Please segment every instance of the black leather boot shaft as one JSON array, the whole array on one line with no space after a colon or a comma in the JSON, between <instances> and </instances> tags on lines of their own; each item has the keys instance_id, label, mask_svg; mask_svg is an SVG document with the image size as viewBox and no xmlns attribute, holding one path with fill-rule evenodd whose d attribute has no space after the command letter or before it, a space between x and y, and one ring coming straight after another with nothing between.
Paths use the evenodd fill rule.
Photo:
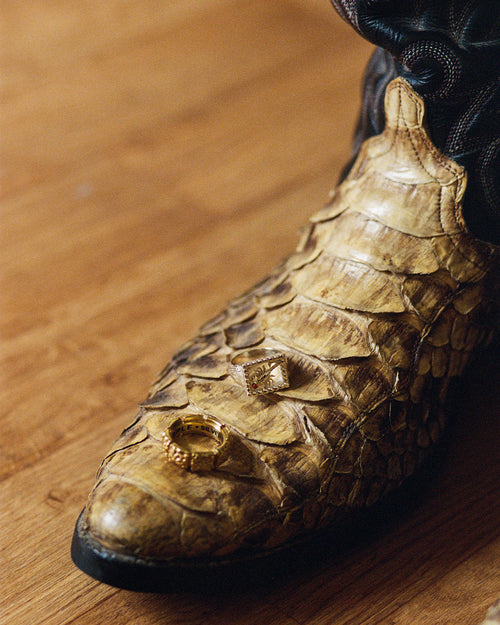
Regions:
<instances>
[{"instance_id":1,"label":"black leather boot shaft","mask_svg":"<svg viewBox=\"0 0 500 625\"><path fill-rule=\"evenodd\" d=\"M430 136L441 151L465 167L469 180L465 198L464 213L469 228L478 237L499 244L500 240L500 0L331 0L339 13L364 37L379 47L372 56L365 77L362 109L354 142L355 153L365 138L383 131L383 100L386 84L396 76L403 76L425 100Z\"/></svg>"}]
</instances>

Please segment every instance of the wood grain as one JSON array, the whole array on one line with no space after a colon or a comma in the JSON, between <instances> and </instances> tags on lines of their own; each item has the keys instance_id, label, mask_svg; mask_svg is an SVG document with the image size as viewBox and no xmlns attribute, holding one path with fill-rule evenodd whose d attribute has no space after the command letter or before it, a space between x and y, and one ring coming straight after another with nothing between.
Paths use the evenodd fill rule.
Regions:
<instances>
[{"instance_id":1,"label":"wood grain","mask_svg":"<svg viewBox=\"0 0 500 625\"><path fill-rule=\"evenodd\" d=\"M296 229L323 203L349 153L349 141L358 107L360 75L370 49L337 17L326 1L182 0L173 3L53 2L7 3L1 8L4 26L2 121L1 330L1 575L0 623L26 624L161 623L392 624L479 623L500 592L498 405L500 374L494 352L478 363L466 380L449 447L437 476L408 513L340 551L334 550L261 589L246 588L227 596L180 593L162 596L119 591L90 580L70 563L69 546L74 522L84 503L101 457L133 415L154 377L177 347L230 298L253 284L294 246Z\"/></svg>"}]
</instances>

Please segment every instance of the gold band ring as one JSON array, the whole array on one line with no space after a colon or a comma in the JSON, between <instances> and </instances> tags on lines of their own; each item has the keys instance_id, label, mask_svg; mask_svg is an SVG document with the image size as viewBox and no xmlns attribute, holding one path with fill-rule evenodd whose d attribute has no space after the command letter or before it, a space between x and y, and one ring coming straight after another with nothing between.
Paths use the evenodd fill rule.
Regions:
<instances>
[{"instance_id":1,"label":"gold band ring","mask_svg":"<svg viewBox=\"0 0 500 625\"><path fill-rule=\"evenodd\" d=\"M254 349L239 353L231 360L229 371L235 380L245 387L248 395L253 395L269 393L288 388L289 384L287 367L285 355L275 350L264 348Z\"/></svg>"},{"instance_id":2,"label":"gold band ring","mask_svg":"<svg viewBox=\"0 0 500 625\"><path fill-rule=\"evenodd\" d=\"M229 445L229 429L215 418L202 415L193 414L179 417L173 421L162 435L162 442L169 461L191 471L207 471L212 470L226 458ZM217 445L216 449L195 451L187 449L180 444L179 438L186 435L201 435L216 441Z\"/></svg>"}]
</instances>

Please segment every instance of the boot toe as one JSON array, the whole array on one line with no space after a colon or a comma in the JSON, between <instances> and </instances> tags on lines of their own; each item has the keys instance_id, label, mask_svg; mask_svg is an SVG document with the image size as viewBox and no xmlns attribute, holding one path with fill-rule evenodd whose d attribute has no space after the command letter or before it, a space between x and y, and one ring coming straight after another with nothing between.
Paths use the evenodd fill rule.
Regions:
<instances>
[{"instance_id":1,"label":"boot toe","mask_svg":"<svg viewBox=\"0 0 500 625\"><path fill-rule=\"evenodd\" d=\"M119 553L144 557L175 556L181 552L181 546L179 541L181 517L180 512L173 506L167 508L145 491L134 485L110 479L97 486L90 499L85 513L85 527L89 534L106 548Z\"/></svg>"}]
</instances>

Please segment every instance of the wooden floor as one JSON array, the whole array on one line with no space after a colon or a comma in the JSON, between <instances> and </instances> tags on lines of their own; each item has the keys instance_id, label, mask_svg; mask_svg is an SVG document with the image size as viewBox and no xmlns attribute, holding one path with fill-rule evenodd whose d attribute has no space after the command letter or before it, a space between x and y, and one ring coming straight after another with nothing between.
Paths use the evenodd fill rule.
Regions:
<instances>
[{"instance_id":1,"label":"wooden floor","mask_svg":"<svg viewBox=\"0 0 500 625\"><path fill-rule=\"evenodd\" d=\"M371 48L338 18L326 0L210 0L71 2L3 2L2 96L1 315L1 509L0 620L2 624L212 625L477 624L500 593L500 452L499 441L500 374L494 354L475 367L466 382L449 448L438 475L410 511L338 552L333 551L261 589L243 588L225 596L186 592L160 596L120 591L91 580L72 565L69 550L74 522L86 499L101 457L133 416L150 383L172 354L208 317L262 276L294 246L297 228L324 202L346 158L358 104L360 75Z\"/></svg>"}]
</instances>

